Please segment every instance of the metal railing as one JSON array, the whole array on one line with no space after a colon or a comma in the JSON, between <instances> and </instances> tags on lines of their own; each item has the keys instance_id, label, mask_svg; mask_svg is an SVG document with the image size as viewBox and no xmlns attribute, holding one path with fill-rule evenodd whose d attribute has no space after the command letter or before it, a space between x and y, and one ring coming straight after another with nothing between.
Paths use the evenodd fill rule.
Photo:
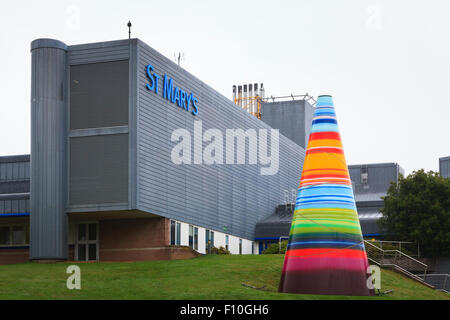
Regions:
<instances>
[{"instance_id":1,"label":"metal railing","mask_svg":"<svg viewBox=\"0 0 450 320\"><path fill-rule=\"evenodd\" d=\"M418 260L413 258L398 250L384 250L370 242L371 241L364 240L366 252L369 260L374 263L381 267L389 267L394 269L399 272L404 274L428 286L433 287L433 286L425 282L423 277L420 275L426 275L428 267L427 265Z\"/></svg>"},{"instance_id":2,"label":"metal railing","mask_svg":"<svg viewBox=\"0 0 450 320\"><path fill-rule=\"evenodd\" d=\"M442 292L450 293L450 275L448 274L422 274L417 276L423 277L423 280L427 283L431 285L437 290L444 291Z\"/></svg>"},{"instance_id":3,"label":"metal railing","mask_svg":"<svg viewBox=\"0 0 450 320\"><path fill-rule=\"evenodd\" d=\"M294 95L292 94L287 96L283 96L273 97L273 96L262 98L260 99L264 102L273 102L283 100L281 101L292 100L297 100L295 99L301 100L305 100L314 106L315 105L317 101L312 96L307 93L303 95Z\"/></svg>"},{"instance_id":4,"label":"metal railing","mask_svg":"<svg viewBox=\"0 0 450 320\"><path fill-rule=\"evenodd\" d=\"M401 241L397 241L375 240L366 240L384 250L398 250L412 257L417 258L415 257L420 258L420 249L419 244L414 242Z\"/></svg>"}]
</instances>

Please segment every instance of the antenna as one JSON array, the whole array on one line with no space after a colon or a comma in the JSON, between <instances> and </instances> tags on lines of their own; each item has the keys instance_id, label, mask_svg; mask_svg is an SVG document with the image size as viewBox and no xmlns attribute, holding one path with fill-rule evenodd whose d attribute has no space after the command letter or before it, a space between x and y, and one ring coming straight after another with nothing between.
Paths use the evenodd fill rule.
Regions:
<instances>
[{"instance_id":1,"label":"antenna","mask_svg":"<svg viewBox=\"0 0 450 320\"><path fill-rule=\"evenodd\" d=\"M131 29L132 23L129 21L127 24L127 25L129 29L128 34L129 32L129 39L131 39Z\"/></svg>"},{"instance_id":2,"label":"antenna","mask_svg":"<svg viewBox=\"0 0 450 320\"><path fill-rule=\"evenodd\" d=\"M185 56L184 52L182 53L183 52L178 52L178 57L175 52L174 55L174 59L177 63L179 67L181 62L181 61L185 61Z\"/></svg>"}]
</instances>

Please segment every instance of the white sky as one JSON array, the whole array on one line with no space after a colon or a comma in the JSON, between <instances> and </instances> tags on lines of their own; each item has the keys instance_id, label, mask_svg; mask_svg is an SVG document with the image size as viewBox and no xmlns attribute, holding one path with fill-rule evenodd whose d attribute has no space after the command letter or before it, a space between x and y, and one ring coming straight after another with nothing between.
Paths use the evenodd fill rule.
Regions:
<instances>
[{"instance_id":1,"label":"white sky","mask_svg":"<svg viewBox=\"0 0 450 320\"><path fill-rule=\"evenodd\" d=\"M133 21L132 36L139 38L171 59L178 50L185 53L184 68L231 99L232 84L263 82L268 95L276 96L308 93L314 95L333 94L348 164L383 162L397 162L409 173L416 169L438 170L438 157L450 156L450 99L445 98L450 92L450 20L447 16L450 11L450 1L443 0L401 1L334 0L270 1L126 1L10 1L0 3L0 155L30 153L30 41L45 37L61 40L67 45L128 38L126 22Z\"/></svg>"}]
</instances>

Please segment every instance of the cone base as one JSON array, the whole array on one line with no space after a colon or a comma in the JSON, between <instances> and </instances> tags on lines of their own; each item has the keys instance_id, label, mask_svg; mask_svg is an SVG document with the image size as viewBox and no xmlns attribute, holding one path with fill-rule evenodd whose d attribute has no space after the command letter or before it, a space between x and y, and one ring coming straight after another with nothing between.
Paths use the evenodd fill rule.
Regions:
<instances>
[{"instance_id":1,"label":"cone base","mask_svg":"<svg viewBox=\"0 0 450 320\"><path fill-rule=\"evenodd\" d=\"M374 296L374 290L367 287L367 277L365 273L355 271L343 270L324 270L322 271L287 271L282 274L280 283L279 292L287 293L308 294L336 295L359 296Z\"/></svg>"}]
</instances>

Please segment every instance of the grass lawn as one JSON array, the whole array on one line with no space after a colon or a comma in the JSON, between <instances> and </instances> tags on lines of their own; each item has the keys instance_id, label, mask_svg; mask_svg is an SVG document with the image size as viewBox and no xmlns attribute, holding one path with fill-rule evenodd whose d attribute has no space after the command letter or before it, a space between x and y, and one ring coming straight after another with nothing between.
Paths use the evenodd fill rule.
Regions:
<instances>
[{"instance_id":1,"label":"grass lawn","mask_svg":"<svg viewBox=\"0 0 450 320\"><path fill-rule=\"evenodd\" d=\"M81 290L67 290L66 285L66 267L73 263L62 263L46 264L30 263L0 266L0 299L356 299L450 299L450 295L429 288L389 270L382 270L382 291L393 289L393 293L384 296L370 297L331 296L288 294L281 294L277 292L284 255L236 255L220 256L201 257L185 260L108 263L78 263L81 269ZM257 287L266 286L261 290L245 287L242 283Z\"/></svg>"}]
</instances>

